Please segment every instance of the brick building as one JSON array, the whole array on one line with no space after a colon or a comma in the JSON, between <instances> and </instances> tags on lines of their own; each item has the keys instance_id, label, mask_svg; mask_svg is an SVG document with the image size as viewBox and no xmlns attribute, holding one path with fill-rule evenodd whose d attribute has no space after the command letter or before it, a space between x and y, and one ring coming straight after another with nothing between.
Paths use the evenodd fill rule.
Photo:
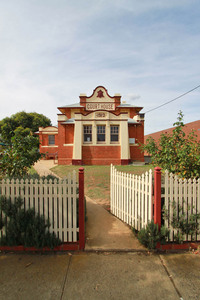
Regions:
<instances>
[{"instance_id":1,"label":"brick building","mask_svg":"<svg viewBox=\"0 0 200 300\"><path fill-rule=\"evenodd\" d=\"M124 165L134 161L144 161L144 156L139 147L139 143L144 143L144 114L139 113L143 107L134 106L126 103L121 103L121 95L115 94L112 98L103 86L98 86L89 97L84 94L80 94L80 102L75 104L58 107L60 112L58 115L58 127L53 127L39 128L40 148L40 153L48 153L49 157L58 154L58 164L91 165L106 165L111 163Z\"/></svg>"}]
</instances>

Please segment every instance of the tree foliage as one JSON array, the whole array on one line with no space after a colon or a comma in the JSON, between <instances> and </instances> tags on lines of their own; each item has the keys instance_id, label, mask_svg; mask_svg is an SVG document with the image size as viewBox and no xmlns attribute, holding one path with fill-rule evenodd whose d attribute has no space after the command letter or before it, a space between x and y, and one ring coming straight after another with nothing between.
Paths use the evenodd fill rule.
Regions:
<instances>
[{"instance_id":1,"label":"tree foliage","mask_svg":"<svg viewBox=\"0 0 200 300\"><path fill-rule=\"evenodd\" d=\"M34 113L27 113L23 111L15 114L0 121L0 131L1 139L4 145L0 149L0 177L7 176L11 177L16 176L24 176L28 170L41 156L39 152L39 138L32 134L37 131L40 126L45 127L51 125L51 120L44 116L44 115L33 112Z\"/></svg>"},{"instance_id":2,"label":"tree foliage","mask_svg":"<svg viewBox=\"0 0 200 300\"><path fill-rule=\"evenodd\" d=\"M32 134L28 128L25 129L21 127L19 127L14 131L14 135L11 139L11 143L1 147L0 150L0 174L2 177L5 176L13 177L14 176L22 176L27 174L28 170L41 156L38 149L39 145L39 139Z\"/></svg>"},{"instance_id":3,"label":"tree foliage","mask_svg":"<svg viewBox=\"0 0 200 300\"><path fill-rule=\"evenodd\" d=\"M173 124L174 128L172 134L162 133L158 143L151 137L147 139L146 144L142 146L143 151L145 151L151 155L153 165L157 165L164 169L166 169L170 172L178 175L183 178L196 178L200 177L200 141L197 141L197 136L193 130L187 137L184 131L183 115L181 111L179 111L177 122Z\"/></svg>"},{"instance_id":4,"label":"tree foliage","mask_svg":"<svg viewBox=\"0 0 200 300\"><path fill-rule=\"evenodd\" d=\"M7 141L5 142L10 142L12 137L15 135L15 130L19 127L21 127L25 129L27 128L33 133L37 131L39 127L44 127L52 125L50 119L43 115L35 112L29 113L23 111L15 114L10 117L7 117L0 121L0 132L2 140Z\"/></svg>"}]
</instances>

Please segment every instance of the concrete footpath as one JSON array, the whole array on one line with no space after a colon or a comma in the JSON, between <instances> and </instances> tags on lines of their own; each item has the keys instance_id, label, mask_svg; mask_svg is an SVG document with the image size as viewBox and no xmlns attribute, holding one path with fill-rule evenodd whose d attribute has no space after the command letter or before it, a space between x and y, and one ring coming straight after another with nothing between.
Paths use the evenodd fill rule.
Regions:
<instances>
[{"instance_id":1,"label":"concrete footpath","mask_svg":"<svg viewBox=\"0 0 200 300\"><path fill-rule=\"evenodd\" d=\"M190 254L171 254L165 255L138 253L140 252L116 253L107 252L101 253L94 253L85 252L81 253L74 253L50 255L12 254L0 254L0 299L12 300L45 299L66 299L77 300L84 299L88 300L105 299L121 300L134 299L138 300L175 299L200 299L200 255Z\"/></svg>"},{"instance_id":2,"label":"concrete footpath","mask_svg":"<svg viewBox=\"0 0 200 300\"><path fill-rule=\"evenodd\" d=\"M34 165L35 166L33 166L37 173L41 176L53 175L59 178L59 176L54 173L53 173L50 169L57 165L54 162L54 160L41 160L37 161Z\"/></svg>"}]
</instances>

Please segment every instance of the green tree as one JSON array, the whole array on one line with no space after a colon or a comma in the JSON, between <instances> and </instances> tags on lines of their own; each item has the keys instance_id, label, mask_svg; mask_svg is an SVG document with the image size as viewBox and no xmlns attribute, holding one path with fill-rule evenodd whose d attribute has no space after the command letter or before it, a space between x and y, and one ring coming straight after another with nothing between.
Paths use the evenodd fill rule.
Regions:
<instances>
[{"instance_id":1,"label":"green tree","mask_svg":"<svg viewBox=\"0 0 200 300\"><path fill-rule=\"evenodd\" d=\"M10 142L12 137L15 135L15 131L18 127L27 128L33 133L37 131L39 127L44 127L52 125L50 119L43 115L35 112L29 113L23 111L15 114L10 117L7 117L0 121L0 129L1 139L9 143Z\"/></svg>"},{"instance_id":2,"label":"green tree","mask_svg":"<svg viewBox=\"0 0 200 300\"><path fill-rule=\"evenodd\" d=\"M12 177L15 176L22 176L27 174L28 170L41 156L38 149L39 147L39 141L38 137L35 137L27 127L26 129L19 127L14 131L14 135L11 139L11 143L1 147L0 150L0 173L1 177L6 176Z\"/></svg>"},{"instance_id":3,"label":"green tree","mask_svg":"<svg viewBox=\"0 0 200 300\"><path fill-rule=\"evenodd\" d=\"M177 122L173 124L174 128L172 134L162 134L158 142L158 143L151 137L147 139L146 144L142 146L143 151L145 151L151 155L152 159L152 164L157 165L164 169L166 169L170 172L178 175L183 178L196 178L200 177L200 141L197 141L197 136L193 130L187 137L183 130L184 126L183 119L183 115L181 111L179 111Z\"/></svg>"}]
</instances>

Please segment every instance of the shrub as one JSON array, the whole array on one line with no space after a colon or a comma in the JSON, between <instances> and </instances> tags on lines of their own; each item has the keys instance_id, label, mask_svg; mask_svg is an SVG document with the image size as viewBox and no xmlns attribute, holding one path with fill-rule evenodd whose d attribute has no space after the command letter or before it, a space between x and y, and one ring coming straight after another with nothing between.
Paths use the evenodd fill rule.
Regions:
<instances>
[{"instance_id":1,"label":"shrub","mask_svg":"<svg viewBox=\"0 0 200 300\"><path fill-rule=\"evenodd\" d=\"M138 236L139 241L146 247L149 249L155 249L156 247L157 242L161 242L163 245L166 241L166 239L168 235L168 229L163 226L162 226L160 231L159 232L158 224L154 224L154 223L153 219L146 227L147 228L143 228L139 231Z\"/></svg>"},{"instance_id":2,"label":"shrub","mask_svg":"<svg viewBox=\"0 0 200 300\"><path fill-rule=\"evenodd\" d=\"M171 133L167 133L161 134L160 138L157 143L152 137L148 138L145 145L141 146L144 151L148 152L151 156L152 164L156 166L160 166L161 168L166 169L171 173L176 174L182 178L200 178L200 141L198 141L196 132L192 131L186 136L184 130L183 115L181 110L178 115L178 120L173 125L175 127Z\"/></svg>"},{"instance_id":3,"label":"shrub","mask_svg":"<svg viewBox=\"0 0 200 300\"><path fill-rule=\"evenodd\" d=\"M10 197L8 199L4 196L0 196L0 209L5 213L5 218L1 220L0 225L1 230L4 226L6 234L0 238L0 245L15 246L22 245L26 247L34 247L38 248L49 247L52 249L58 245L62 242L56 237L54 233L49 232L50 223L44 219L44 217L39 215L35 213L33 209L24 210L22 207L22 200L19 196L13 204Z\"/></svg>"},{"instance_id":4,"label":"shrub","mask_svg":"<svg viewBox=\"0 0 200 300\"><path fill-rule=\"evenodd\" d=\"M168 220L168 221L171 227L176 231L178 231L174 233L174 240L178 243L183 243L184 239L184 235L190 235L193 242L196 238L196 235L198 235L200 230L200 213L191 213L191 209L189 206L186 212L184 212L182 206L174 201L172 201L172 208L173 212L171 217L170 219L169 212L164 206L163 213L164 220Z\"/></svg>"}]
</instances>

